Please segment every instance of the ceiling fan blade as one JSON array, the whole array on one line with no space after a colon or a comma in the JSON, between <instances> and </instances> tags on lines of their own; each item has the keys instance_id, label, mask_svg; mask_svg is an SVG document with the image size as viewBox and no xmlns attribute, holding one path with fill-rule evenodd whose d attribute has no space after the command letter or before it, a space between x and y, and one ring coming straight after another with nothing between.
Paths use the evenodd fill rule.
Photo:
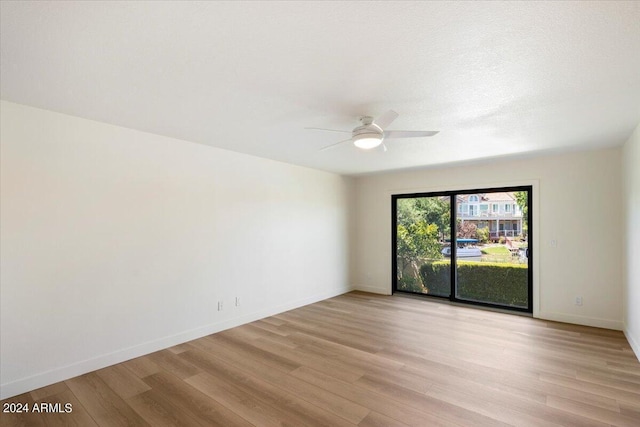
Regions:
<instances>
[{"instance_id":1,"label":"ceiling fan blade","mask_svg":"<svg viewBox=\"0 0 640 427\"><path fill-rule=\"evenodd\" d=\"M351 138L344 140L338 142L324 147L318 150L320 151L324 151L331 148L335 147L345 142L350 141L351 141Z\"/></svg>"},{"instance_id":2,"label":"ceiling fan blade","mask_svg":"<svg viewBox=\"0 0 640 427\"><path fill-rule=\"evenodd\" d=\"M351 133L351 131L339 130L323 128L310 127L306 127L303 129L314 130L325 131L334 132L347 133Z\"/></svg>"},{"instance_id":3,"label":"ceiling fan blade","mask_svg":"<svg viewBox=\"0 0 640 427\"><path fill-rule=\"evenodd\" d=\"M401 138L425 137L436 135L440 131L384 131L384 139Z\"/></svg>"},{"instance_id":4,"label":"ceiling fan blade","mask_svg":"<svg viewBox=\"0 0 640 427\"><path fill-rule=\"evenodd\" d=\"M392 110L391 109L374 120L374 123L381 128L384 129L390 125L399 115L394 111Z\"/></svg>"}]
</instances>

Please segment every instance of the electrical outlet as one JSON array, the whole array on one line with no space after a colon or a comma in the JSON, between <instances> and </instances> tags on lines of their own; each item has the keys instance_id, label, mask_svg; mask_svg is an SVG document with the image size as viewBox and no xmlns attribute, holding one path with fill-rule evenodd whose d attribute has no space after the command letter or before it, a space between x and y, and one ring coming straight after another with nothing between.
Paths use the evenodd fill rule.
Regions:
<instances>
[{"instance_id":1,"label":"electrical outlet","mask_svg":"<svg viewBox=\"0 0 640 427\"><path fill-rule=\"evenodd\" d=\"M222 311L223 309L223 301L218 301L218 311Z\"/></svg>"},{"instance_id":2,"label":"electrical outlet","mask_svg":"<svg viewBox=\"0 0 640 427\"><path fill-rule=\"evenodd\" d=\"M235 305L236 307L240 306L240 299L241 298L237 297L235 299Z\"/></svg>"},{"instance_id":3,"label":"electrical outlet","mask_svg":"<svg viewBox=\"0 0 640 427\"><path fill-rule=\"evenodd\" d=\"M583 297L579 296L576 296L575 299L575 305L578 306L582 306L583 304Z\"/></svg>"}]
</instances>

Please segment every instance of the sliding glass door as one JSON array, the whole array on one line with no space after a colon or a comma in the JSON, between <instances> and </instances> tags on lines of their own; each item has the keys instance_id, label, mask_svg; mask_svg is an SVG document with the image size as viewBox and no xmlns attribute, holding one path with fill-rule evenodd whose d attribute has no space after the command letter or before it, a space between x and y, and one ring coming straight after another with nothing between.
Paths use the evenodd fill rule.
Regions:
<instances>
[{"instance_id":1,"label":"sliding glass door","mask_svg":"<svg viewBox=\"0 0 640 427\"><path fill-rule=\"evenodd\" d=\"M411 293L449 299L453 301L484 305L528 312L532 311L532 297L530 224L531 187L512 187L507 188L467 190L454 192L407 194L392 196L393 222L393 281L394 291Z\"/></svg>"}]
</instances>

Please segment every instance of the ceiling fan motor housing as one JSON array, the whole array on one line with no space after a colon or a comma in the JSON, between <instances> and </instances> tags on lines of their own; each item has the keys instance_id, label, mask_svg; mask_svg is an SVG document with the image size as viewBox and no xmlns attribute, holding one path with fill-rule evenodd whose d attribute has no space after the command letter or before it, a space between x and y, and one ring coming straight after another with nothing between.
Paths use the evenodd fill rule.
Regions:
<instances>
[{"instance_id":1,"label":"ceiling fan motor housing","mask_svg":"<svg viewBox=\"0 0 640 427\"><path fill-rule=\"evenodd\" d=\"M371 117L363 117L361 120L363 125L354 129L352 133L352 140L355 145L360 148L367 149L374 148L381 144L384 136L384 131L377 125L373 123Z\"/></svg>"},{"instance_id":2,"label":"ceiling fan motor housing","mask_svg":"<svg viewBox=\"0 0 640 427\"><path fill-rule=\"evenodd\" d=\"M365 124L356 128L352 132L352 136L353 140L367 137L370 138L377 138L382 139L384 132L380 127L372 123L368 123L370 124Z\"/></svg>"}]
</instances>

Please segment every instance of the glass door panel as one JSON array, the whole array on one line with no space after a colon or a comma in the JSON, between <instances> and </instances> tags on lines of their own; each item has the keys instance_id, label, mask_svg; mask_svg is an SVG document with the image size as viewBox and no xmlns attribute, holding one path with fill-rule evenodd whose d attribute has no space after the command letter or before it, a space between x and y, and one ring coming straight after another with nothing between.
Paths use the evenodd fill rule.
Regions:
<instances>
[{"instance_id":1,"label":"glass door panel","mask_svg":"<svg viewBox=\"0 0 640 427\"><path fill-rule=\"evenodd\" d=\"M449 247L444 243L450 240L451 220L451 211L450 196L433 196L429 197L409 197L396 199L396 243L396 289L400 291L438 296L449 297L451 293L451 269Z\"/></svg>"},{"instance_id":2,"label":"glass door panel","mask_svg":"<svg viewBox=\"0 0 640 427\"><path fill-rule=\"evenodd\" d=\"M500 213L495 213L480 220L459 216L456 220L456 257L455 266L456 272L455 299L500 306L528 309L530 305L529 262L528 218L529 190L522 191L506 191L484 192L478 195L483 201L511 207L515 204L519 209L506 209ZM463 205L471 197L463 194L457 202Z\"/></svg>"}]
</instances>

